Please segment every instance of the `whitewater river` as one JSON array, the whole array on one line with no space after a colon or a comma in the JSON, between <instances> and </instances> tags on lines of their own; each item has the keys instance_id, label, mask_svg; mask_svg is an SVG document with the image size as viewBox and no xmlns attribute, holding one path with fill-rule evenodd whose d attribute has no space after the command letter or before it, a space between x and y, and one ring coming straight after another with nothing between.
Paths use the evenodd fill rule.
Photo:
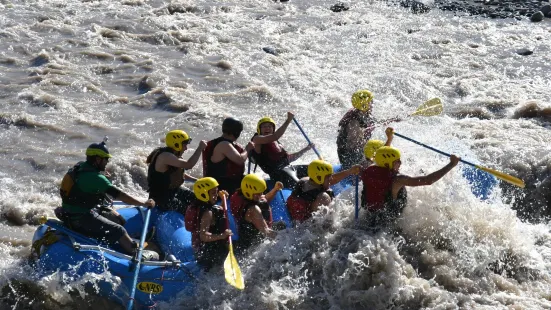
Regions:
<instances>
[{"instance_id":1,"label":"whitewater river","mask_svg":"<svg viewBox=\"0 0 551 310\"><path fill-rule=\"evenodd\" d=\"M297 0L282 3L265 0L220 1L206 0L165 2L156 0L62 1L0 1L0 309L112 309L118 307L84 290L84 282L96 280L92 275L76 283L67 283L60 274L38 280L27 263L32 235L42 215L53 216L53 209L61 203L57 189L66 170L83 158L86 146L107 136L113 158L108 167L117 186L138 197L146 197L146 157L170 129L184 129L194 138L188 157L200 140L218 137L223 117L236 116L247 124L240 140L244 144L256 129L256 121L266 114L283 123L286 111L293 111L323 156L335 164L337 122L350 106L350 95L363 87L375 93L374 114L378 119L402 116L404 121L393 124L396 132L526 180L525 191L501 184L487 201L480 201L471 192L459 166L433 186L409 190L409 203L399 224L403 235L370 234L353 226L354 198L349 192L297 229L282 232L275 241L263 243L248 261L240 262L248 287L242 292L235 291L218 275L208 275L194 297L180 297L170 304L159 304L160 309L551 309L551 228L546 219L551 192L545 181L550 174L551 66L551 24L460 16L435 10L419 16L378 1L355 1L346 12L335 13L328 9L335 1ZM403 152L402 172L413 175L434 171L449 162L445 157L396 137L394 145ZM442 117L408 117L422 102L440 96L445 106ZM307 145L299 131L292 124L281 141L292 152ZM316 156L311 151L299 161L306 164ZM379 128L374 135L382 140L385 128ZM516 52L527 49L534 53L523 57ZM202 169L198 166L190 172L200 177Z\"/></svg>"}]
</instances>

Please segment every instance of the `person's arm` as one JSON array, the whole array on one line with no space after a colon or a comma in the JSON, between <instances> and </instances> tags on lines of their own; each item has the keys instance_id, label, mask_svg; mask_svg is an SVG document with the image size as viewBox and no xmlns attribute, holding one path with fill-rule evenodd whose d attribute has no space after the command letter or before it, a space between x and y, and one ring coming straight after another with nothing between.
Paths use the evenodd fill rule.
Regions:
<instances>
[{"instance_id":1,"label":"person's arm","mask_svg":"<svg viewBox=\"0 0 551 310\"><path fill-rule=\"evenodd\" d=\"M221 234L214 235L208 231L211 225L213 217L212 211L208 211L203 213L200 224L200 240L203 242L212 242L226 239L233 234L232 233L231 230L227 229Z\"/></svg>"},{"instance_id":2,"label":"person's arm","mask_svg":"<svg viewBox=\"0 0 551 310\"><path fill-rule=\"evenodd\" d=\"M440 169L426 176L412 177L402 175L398 175L395 180L393 184L393 190L395 186L396 187L400 188L404 186L408 186L413 187L430 185L434 183L440 179L446 174L452 170L459 162L460 158L454 155L450 155L450 161L447 165Z\"/></svg>"},{"instance_id":3,"label":"person's arm","mask_svg":"<svg viewBox=\"0 0 551 310\"><path fill-rule=\"evenodd\" d=\"M228 142L223 142L219 143L220 150L225 157L226 157L233 162L239 164L244 164L246 161L248 157L248 152L252 149L254 148L254 143L250 142L247 145L246 150L241 153L240 153Z\"/></svg>"},{"instance_id":4,"label":"person's arm","mask_svg":"<svg viewBox=\"0 0 551 310\"><path fill-rule=\"evenodd\" d=\"M264 135L258 135L254 137L252 141L256 144L265 144L273 142L279 140L283 135L287 129L294 117L294 114L290 112L287 112L287 118L283 125L281 125L273 134L262 136Z\"/></svg>"},{"instance_id":5,"label":"person's arm","mask_svg":"<svg viewBox=\"0 0 551 310\"><path fill-rule=\"evenodd\" d=\"M163 153L158 157L162 158L163 163L170 166L187 169L192 169L197 163L202 153L206 146L206 143L203 139L199 144L198 148L196 149L194 153L187 161L183 159L177 157L173 154L169 153Z\"/></svg>"},{"instance_id":6,"label":"person's arm","mask_svg":"<svg viewBox=\"0 0 551 310\"><path fill-rule=\"evenodd\" d=\"M259 207L255 205L254 207L248 209L245 215L245 220L248 222L252 223L255 227L257 229L263 234L267 237L274 239L276 235L276 232L270 229L262 215L262 213Z\"/></svg>"},{"instance_id":7,"label":"person's arm","mask_svg":"<svg viewBox=\"0 0 551 310\"><path fill-rule=\"evenodd\" d=\"M329 183L331 185L338 183L350 175L355 175L359 173L361 168L361 166L360 165L356 165L346 170L342 171L341 171L330 176Z\"/></svg>"},{"instance_id":8,"label":"person's arm","mask_svg":"<svg viewBox=\"0 0 551 310\"><path fill-rule=\"evenodd\" d=\"M315 146L314 144L310 144L307 146L299 151L294 153L288 154L288 159L290 163L296 160L306 153L308 151L314 148Z\"/></svg>"},{"instance_id":9,"label":"person's arm","mask_svg":"<svg viewBox=\"0 0 551 310\"><path fill-rule=\"evenodd\" d=\"M394 131L392 127L387 127L385 131L387 138L386 142L384 146L390 146L393 140L393 137Z\"/></svg>"},{"instance_id":10,"label":"person's arm","mask_svg":"<svg viewBox=\"0 0 551 310\"><path fill-rule=\"evenodd\" d=\"M282 189L283 189L283 183L278 181L275 185L265 196L266 199L268 203L272 203L271 202L275 197L278 191Z\"/></svg>"},{"instance_id":11,"label":"person's arm","mask_svg":"<svg viewBox=\"0 0 551 310\"><path fill-rule=\"evenodd\" d=\"M138 200L135 198L119 190L119 194L115 197L118 200L120 200L125 203L129 205L142 206L149 208L151 208L155 206L155 202L153 199L149 199L143 202Z\"/></svg>"},{"instance_id":12,"label":"person's arm","mask_svg":"<svg viewBox=\"0 0 551 310\"><path fill-rule=\"evenodd\" d=\"M310 212L313 212L317 211L320 206L327 206L331 204L332 198L325 192L319 194L318 195L314 201L311 205L310 210Z\"/></svg>"}]
</instances>

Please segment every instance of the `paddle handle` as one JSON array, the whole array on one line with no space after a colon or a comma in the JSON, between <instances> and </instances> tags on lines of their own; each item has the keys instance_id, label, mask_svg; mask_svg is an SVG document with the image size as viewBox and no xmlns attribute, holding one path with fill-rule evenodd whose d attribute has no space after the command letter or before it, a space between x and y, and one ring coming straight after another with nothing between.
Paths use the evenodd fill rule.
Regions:
<instances>
[{"instance_id":1,"label":"paddle handle","mask_svg":"<svg viewBox=\"0 0 551 310\"><path fill-rule=\"evenodd\" d=\"M127 310L132 310L135 296L138 277L140 269L142 253L148 227L151 213L151 208L148 208L145 218L144 225L141 236L137 256L137 260L132 282L131 291L128 304L127 306Z\"/></svg>"},{"instance_id":2,"label":"paddle handle","mask_svg":"<svg viewBox=\"0 0 551 310\"><path fill-rule=\"evenodd\" d=\"M293 118L293 120L298 129L299 129L307 141L310 146L312 143L303 129L296 119L297 118ZM315 147L312 148L315 153L318 157L320 159L322 159L322 157L319 153Z\"/></svg>"},{"instance_id":3,"label":"paddle handle","mask_svg":"<svg viewBox=\"0 0 551 310\"><path fill-rule=\"evenodd\" d=\"M396 132L394 132L394 136L395 135L409 141L429 149L438 153L445 156L449 157L452 155L445 152L444 152L432 147L425 144L412 139L408 137L402 135ZM478 168L478 166L468 161L461 159L460 158L460 162L473 166Z\"/></svg>"}]
</instances>

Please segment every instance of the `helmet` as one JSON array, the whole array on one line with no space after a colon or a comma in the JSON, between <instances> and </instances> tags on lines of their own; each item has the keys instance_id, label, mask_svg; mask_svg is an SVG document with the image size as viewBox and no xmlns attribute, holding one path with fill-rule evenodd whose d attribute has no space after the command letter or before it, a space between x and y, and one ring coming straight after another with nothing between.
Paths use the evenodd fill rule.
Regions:
<instances>
[{"instance_id":1,"label":"helmet","mask_svg":"<svg viewBox=\"0 0 551 310\"><path fill-rule=\"evenodd\" d=\"M394 161L399 160L401 155L399 150L393 147L387 146L383 146L376 151L375 156L375 163L377 166L392 169L394 164Z\"/></svg>"},{"instance_id":2,"label":"helmet","mask_svg":"<svg viewBox=\"0 0 551 310\"><path fill-rule=\"evenodd\" d=\"M320 185L324 184L325 178L330 175L333 174L333 168L331 164L325 161L321 160L313 160L308 166L307 173L309 178L315 182L315 183Z\"/></svg>"},{"instance_id":3,"label":"helmet","mask_svg":"<svg viewBox=\"0 0 551 310\"><path fill-rule=\"evenodd\" d=\"M239 137L243 129L243 123L240 121L234 118L229 117L231 118L228 118L224 119L222 126L222 132L224 133L233 135L236 139Z\"/></svg>"},{"instance_id":4,"label":"helmet","mask_svg":"<svg viewBox=\"0 0 551 310\"><path fill-rule=\"evenodd\" d=\"M85 152L86 156L98 156L104 158L111 158L112 156L109 152L105 145L105 140L104 142L98 143L94 143L90 145L89 145Z\"/></svg>"},{"instance_id":5,"label":"helmet","mask_svg":"<svg viewBox=\"0 0 551 310\"><path fill-rule=\"evenodd\" d=\"M366 159L372 159L374 156L377 150L383 146L384 146L384 142L380 140L369 140L364 147L363 151Z\"/></svg>"},{"instance_id":6,"label":"helmet","mask_svg":"<svg viewBox=\"0 0 551 310\"><path fill-rule=\"evenodd\" d=\"M247 174L243 179L241 183L241 190L244 196L248 199L252 199L254 194L260 194L264 192L267 188L266 182L261 178L254 174Z\"/></svg>"},{"instance_id":7,"label":"helmet","mask_svg":"<svg viewBox=\"0 0 551 310\"><path fill-rule=\"evenodd\" d=\"M260 126L264 123L269 123L273 124L275 131L276 124L274 120L272 118L268 117L264 117L260 119L257 124L257 133L260 134Z\"/></svg>"},{"instance_id":8,"label":"helmet","mask_svg":"<svg viewBox=\"0 0 551 310\"><path fill-rule=\"evenodd\" d=\"M369 108L370 104L374 97L373 95L370 91L366 90L357 90L352 96L352 103L353 107L364 112L369 110Z\"/></svg>"},{"instance_id":9,"label":"helmet","mask_svg":"<svg viewBox=\"0 0 551 310\"><path fill-rule=\"evenodd\" d=\"M200 179L199 179L195 182L193 187L193 191L197 199L198 199L204 202L209 202L210 196L209 198L208 191L219 186L219 184L214 178L210 177L205 177Z\"/></svg>"},{"instance_id":10,"label":"helmet","mask_svg":"<svg viewBox=\"0 0 551 310\"><path fill-rule=\"evenodd\" d=\"M192 140L187 133L181 130L171 130L173 131L169 131L166 135L166 139L165 144L166 142L167 147L171 148L176 151L180 151L183 149L183 145L185 144L189 144Z\"/></svg>"}]
</instances>

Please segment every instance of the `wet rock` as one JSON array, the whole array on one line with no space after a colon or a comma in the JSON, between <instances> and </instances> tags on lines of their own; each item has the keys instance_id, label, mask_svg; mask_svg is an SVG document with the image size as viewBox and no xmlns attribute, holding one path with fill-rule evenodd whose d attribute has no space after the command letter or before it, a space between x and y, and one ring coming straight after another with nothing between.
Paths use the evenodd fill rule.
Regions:
<instances>
[{"instance_id":1,"label":"wet rock","mask_svg":"<svg viewBox=\"0 0 551 310\"><path fill-rule=\"evenodd\" d=\"M48 63L50 59L49 55L44 53L43 53L33 58L30 62L31 66L37 66L35 67L41 66Z\"/></svg>"},{"instance_id":2,"label":"wet rock","mask_svg":"<svg viewBox=\"0 0 551 310\"><path fill-rule=\"evenodd\" d=\"M421 31L421 29L407 29L407 33L410 34Z\"/></svg>"},{"instance_id":3,"label":"wet rock","mask_svg":"<svg viewBox=\"0 0 551 310\"><path fill-rule=\"evenodd\" d=\"M334 12L340 12L349 10L349 6L341 2L340 2L330 7L330 10Z\"/></svg>"},{"instance_id":4,"label":"wet rock","mask_svg":"<svg viewBox=\"0 0 551 310\"><path fill-rule=\"evenodd\" d=\"M279 53L276 48L270 47L262 47L263 51L269 54L271 54L278 57Z\"/></svg>"},{"instance_id":5,"label":"wet rock","mask_svg":"<svg viewBox=\"0 0 551 310\"><path fill-rule=\"evenodd\" d=\"M154 84L149 78L149 76L144 76L140 81L138 85L138 92L139 94L143 94L148 92L154 87L153 83Z\"/></svg>"},{"instance_id":6,"label":"wet rock","mask_svg":"<svg viewBox=\"0 0 551 310\"><path fill-rule=\"evenodd\" d=\"M519 49L515 52L518 54L524 56L532 55L533 54L533 50L526 48L521 48L523 49Z\"/></svg>"},{"instance_id":7,"label":"wet rock","mask_svg":"<svg viewBox=\"0 0 551 310\"><path fill-rule=\"evenodd\" d=\"M541 22L543 20L544 16L544 14L540 11L539 11L535 13L530 17L530 21L533 22Z\"/></svg>"},{"instance_id":8,"label":"wet rock","mask_svg":"<svg viewBox=\"0 0 551 310\"><path fill-rule=\"evenodd\" d=\"M544 14L545 17L551 18L551 5L546 5L544 6L539 10Z\"/></svg>"},{"instance_id":9,"label":"wet rock","mask_svg":"<svg viewBox=\"0 0 551 310\"><path fill-rule=\"evenodd\" d=\"M421 2L413 0L402 0L400 3L401 6L405 8L410 8L413 13L416 14L426 13L430 11L431 9L430 7Z\"/></svg>"}]
</instances>

